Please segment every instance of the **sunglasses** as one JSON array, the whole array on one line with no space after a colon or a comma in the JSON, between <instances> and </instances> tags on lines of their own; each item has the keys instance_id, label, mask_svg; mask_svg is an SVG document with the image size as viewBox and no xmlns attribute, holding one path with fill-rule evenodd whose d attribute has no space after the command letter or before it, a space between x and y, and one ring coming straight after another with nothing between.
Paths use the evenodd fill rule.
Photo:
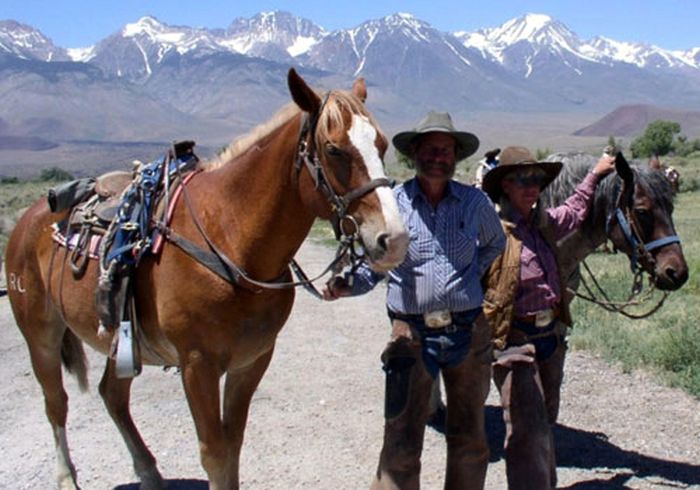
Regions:
<instances>
[{"instance_id":1,"label":"sunglasses","mask_svg":"<svg viewBox=\"0 0 700 490\"><path fill-rule=\"evenodd\" d=\"M515 183L518 187L530 187L534 186L541 187L545 182L545 175L537 174L524 175L520 174L516 174L511 177L509 177L505 180Z\"/></svg>"}]
</instances>

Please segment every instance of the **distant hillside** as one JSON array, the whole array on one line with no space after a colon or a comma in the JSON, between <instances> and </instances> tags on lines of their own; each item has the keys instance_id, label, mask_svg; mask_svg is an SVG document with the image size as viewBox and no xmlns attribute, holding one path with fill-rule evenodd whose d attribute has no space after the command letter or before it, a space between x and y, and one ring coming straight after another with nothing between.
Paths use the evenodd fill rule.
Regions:
<instances>
[{"instance_id":1,"label":"distant hillside","mask_svg":"<svg viewBox=\"0 0 700 490\"><path fill-rule=\"evenodd\" d=\"M623 136L627 137L636 136L642 133L649 123L658 120L666 120L676 122L681 125L682 133L692 138L700 136L700 111L686 111L662 108L649 105L625 105L616 109L594 123L574 132L574 136Z\"/></svg>"}]
</instances>

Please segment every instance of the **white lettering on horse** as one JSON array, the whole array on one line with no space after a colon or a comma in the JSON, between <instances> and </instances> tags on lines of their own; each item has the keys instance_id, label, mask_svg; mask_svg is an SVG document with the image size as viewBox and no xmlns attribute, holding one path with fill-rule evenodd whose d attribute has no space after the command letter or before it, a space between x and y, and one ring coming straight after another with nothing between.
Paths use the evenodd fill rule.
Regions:
<instances>
[{"instance_id":1,"label":"white lettering on horse","mask_svg":"<svg viewBox=\"0 0 700 490\"><path fill-rule=\"evenodd\" d=\"M9 278L8 285L10 290L18 291L20 293L24 293L27 291L22 284L22 280L21 276L17 275L14 273L10 273Z\"/></svg>"}]
</instances>

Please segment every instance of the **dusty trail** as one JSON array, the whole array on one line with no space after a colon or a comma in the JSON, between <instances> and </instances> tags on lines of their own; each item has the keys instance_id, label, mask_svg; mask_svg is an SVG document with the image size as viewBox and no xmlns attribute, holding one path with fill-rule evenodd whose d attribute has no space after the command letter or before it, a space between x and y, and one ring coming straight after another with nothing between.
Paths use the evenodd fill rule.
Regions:
<instances>
[{"instance_id":1,"label":"dusty trail","mask_svg":"<svg viewBox=\"0 0 700 490\"><path fill-rule=\"evenodd\" d=\"M241 488L254 490L299 489L367 489L376 464L382 438L383 376L378 358L389 335L384 312L382 287L366 296L324 304L300 290L291 319L281 333L273 361L253 400L241 461ZM700 488L700 402L678 391L660 386L642 374L626 374L587 353L572 352L568 359L560 422L557 432L560 489L657 489ZM54 451L49 425L45 418L41 394L30 367L26 348L12 317L7 298L0 298L0 367L3 381L0 387L0 437L3 449L0 461L0 489L45 489L54 487ZM172 489L206 489L205 476L199 464L196 438L177 373L147 367L134 384L132 399L133 415ZM90 393L80 394L73 378L65 377L70 399L68 437L83 489L138 489L127 452L96 391L104 361L91 354ZM506 488L500 443L504 437L495 389L492 389L487 408L487 423L493 450L486 488L496 490ZM426 438L423 461L423 488L441 489L445 454L442 436L429 429ZM307 243L297 257L308 273L322 270L333 251Z\"/></svg>"}]
</instances>

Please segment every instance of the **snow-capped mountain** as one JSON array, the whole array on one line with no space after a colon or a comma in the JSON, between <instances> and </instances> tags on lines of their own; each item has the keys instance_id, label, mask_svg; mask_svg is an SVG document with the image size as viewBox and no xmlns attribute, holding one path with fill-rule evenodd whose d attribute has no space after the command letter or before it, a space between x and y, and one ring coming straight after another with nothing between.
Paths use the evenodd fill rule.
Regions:
<instances>
[{"instance_id":1,"label":"snow-capped mountain","mask_svg":"<svg viewBox=\"0 0 700 490\"><path fill-rule=\"evenodd\" d=\"M151 16L143 17L134 23L128 24L119 32L110 36L93 47L80 51L71 51L77 61L85 61L99 65L109 73L132 80L142 81L150 77L156 67L166 60L182 56L202 56L220 52L241 54L289 64L296 57L306 52L312 46L325 36L325 31L310 21L296 17L286 12L270 12L259 14L249 19L235 19L227 30L173 26L163 23Z\"/></svg>"},{"instance_id":2,"label":"snow-capped mountain","mask_svg":"<svg viewBox=\"0 0 700 490\"><path fill-rule=\"evenodd\" d=\"M4 20L0 22L0 53L5 53L13 55L23 59L33 59L43 61L65 61L70 59L65 49L55 46L52 41L35 28L21 23L10 20Z\"/></svg>"},{"instance_id":3,"label":"snow-capped mountain","mask_svg":"<svg viewBox=\"0 0 700 490\"><path fill-rule=\"evenodd\" d=\"M136 22L125 25L120 31L106 38L85 52L81 60L101 67L107 73L130 80L146 80L166 57L181 55L192 52L211 53L222 49L219 45L215 36L208 29L179 26L170 26L159 21L155 17L148 16L140 19Z\"/></svg>"},{"instance_id":4,"label":"snow-capped mountain","mask_svg":"<svg viewBox=\"0 0 700 490\"><path fill-rule=\"evenodd\" d=\"M309 20L297 17L287 12L278 11L261 13L249 19L241 18L234 20L219 41L220 45L229 48L238 53L283 61L288 61L307 52L316 44L328 34L325 30Z\"/></svg>"},{"instance_id":5,"label":"snow-capped mountain","mask_svg":"<svg viewBox=\"0 0 700 490\"><path fill-rule=\"evenodd\" d=\"M622 42L600 36L584 41L563 23L543 14L531 14L474 32L447 33L409 14L399 13L367 21L351 28L329 31L305 19L280 11L236 19L225 29L168 25L151 16L136 20L94 45L67 50L56 46L36 29L11 21L0 22L0 133L44 137L48 134L60 140L116 140L137 137L147 142L182 128L185 136L218 144L222 134L235 134L260 122L289 100L285 72L294 65L314 88L350 87L355 77L364 76L370 88L368 102L384 126L395 129L415 120L416 115L430 109L447 110L456 118L473 116L476 111L515 112L603 112L622 105L641 104L673 108L700 107L700 47L674 52L647 44Z\"/></svg>"},{"instance_id":6,"label":"snow-capped mountain","mask_svg":"<svg viewBox=\"0 0 700 490\"><path fill-rule=\"evenodd\" d=\"M697 50L679 51L670 51L648 44L616 41L599 35L588 41L583 40L562 23L544 14L528 14L518 18L512 19L497 27L483 29L475 32L459 32L455 34L465 46L479 51L484 58L492 60L525 77L536 76L536 70L548 72L548 68L566 68L581 73L587 63L596 63L610 66L620 62L646 69L666 69L689 68L700 69L697 57Z\"/></svg>"},{"instance_id":7,"label":"snow-capped mountain","mask_svg":"<svg viewBox=\"0 0 700 490\"><path fill-rule=\"evenodd\" d=\"M365 22L354 28L335 31L326 36L309 50L304 62L309 66L343 74L349 77L363 76L382 91L373 97L395 98L398 93L411 103L403 103L403 110L412 111L414 103L446 109L453 106L464 107L474 107L488 100L488 105L494 109L513 103L517 92L524 107L529 105L531 92L522 87L505 82L501 68L488 61L464 46L452 34L439 31L426 22L406 13L399 13ZM487 94L499 93L495 98ZM491 83L484 84L485 79Z\"/></svg>"},{"instance_id":8,"label":"snow-capped mountain","mask_svg":"<svg viewBox=\"0 0 700 490\"><path fill-rule=\"evenodd\" d=\"M592 56L603 62L622 62L632 64L641 68L662 69L687 68L700 68L700 64L692 56L692 49L686 52L665 50L654 45L641 43L634 43L617 41L601 36L596 36L586 44L585 48L589 50Z\"/></svg>"}]
</instances>

